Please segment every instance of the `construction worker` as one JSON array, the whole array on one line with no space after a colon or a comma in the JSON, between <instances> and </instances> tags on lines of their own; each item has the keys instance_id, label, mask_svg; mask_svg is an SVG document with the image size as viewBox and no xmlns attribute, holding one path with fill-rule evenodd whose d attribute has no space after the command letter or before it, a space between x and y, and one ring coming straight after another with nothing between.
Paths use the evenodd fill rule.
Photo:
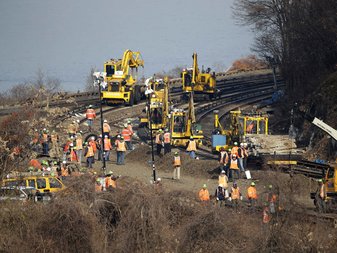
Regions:
<instances>
[{"instance_id":1,"label":"construction worker","mask_svg":"<svg viewBox=\"0 0 337 253\"><path fill-rule=\"evenodd\" d=\"M86 112L86 116L87 122L89 129L90 133L92 131L93 121L96 117L96 113L94 109L93 110L92 105L89 105L89 107Z\"/></svg>"},{"instance_id":2,"label":"construction worker","mask_svg":"<svg viewBox=\"0 0 337 253\"><path fill-rule=\"evenodd\" d=\"M70 144L74 143L72 142L74 141L70 138L68 138L66 142L63 146L63 160L66 160L68 155L70 152Z\"/></svg>"},{"instance_id":3,"label":"construction worker","mask_svg":"<svg viewBox=\"0 0 337 253\"><path fill-rule=\"evenodd\" d=\"M104 140L104 157L105 161L109 161L109 158L110 152L112 149L111 139L107 136L109 135L105 135Z\"/></svg>"},{"instance_id":4,"label":"construction worker","mask_svg":"<svg viewBox=\"0 0 337 253\"><path fill-rule=\"evenodd\" d=\"M236 142L234 142L234 146L232 147L231 152L232 155L236 155L237 158L238 155L238 151L239 147L238 149L238 143Z\"/></svg>"},{"instance_id":5,"label":"construction worker","mask_svg":"<svg viewBox=\"0 0 337 253\"><path fill-rule=\"evenodd\" d=\"M76 150L76 146L72 145L74 144L72 142L70 145L70 161L75 162L79 163L78 162L78 160Z\"/></svg>"},{"instance_id":6,"label":"construction worker","mask_svg":"<svg viewBox=\"0 0 337 253\"><path fill-rule=\"evenodd\" d=\"M208 189L207 191L207 186L208 185L204 184L202 189L200 190L198 195L200 200L200 201L205 202L211 201L210 200L210 195Z\"/></svg>"},{"instance_id":7,"label":"construction worker","mask_svg":"<svg viewBox=\"0 0 337 253\"><path fill-rule=\"evenodd\" d=\"M126 144L127 150L132 150L131 143L131 135L132 135L128 128L128 125L126 124L124 124L124 128L121 133L122 137L123 137L124 141Z\"/></svg>"},{"instance_id":8,"label":"construction worker","mask_svg":"<svg viewBox=\"0 0 337 253\"><path fill-rule=\"evenodd\" d=\"M225 195L228 196L228 178L225 171L223 170L222 170L218 178L218 182L219 186L221 184L225 191Z\"/></svg>"},{"instance_id":9,"label":"construction worker","mask_svg":"<svg viewBox=\"0 0 337 253\"><path fill-rule=\"evenodd\" d=\"M234 208L236 212L237 212L239 204L239 201L242 200L242 195L239 188L237 184L237 182L234 182L230 192L230 201L232 201L233 205Z\"/></svg>"},{"instance_id":10,"label":"construction worker","mask_svg":"<svg viewBox=\"0 0 337 253\"><path fill-rule=\"evenodd\" d=\"M105 178L104 183L105 181L105 187L106 191L112 191L117 188L116 182L116 178L113 178L113 173L114 172L110 171L106 174Z\"/></svg>"},{"instance_id":11,"label":"construction worker","mask_svg":"<svg viewBox=\"0 0 337 253\"><path fill-rule=\"evenodd\" d=\"M103 159L103 154L104 152L103 153L104 146L102 150L102 135L100 134L96 140L96 144L98 156L97 160L100 161L104 160Z\"/></svg>"},{"instance_id":12,"label":"construction worker","mask_svg":"<svg viewBox=\"0 0 337 253\"><path fill-rule=\"evenodd\" d=\"M327 194L325 180L321 179L319 179L318 182L319 186L316 192L315 199L316 205L320 213L326 213L327 209L326 204Z\"/></svg>"},{"instance_id":13,"label":"construction worker","mask_svg":"<svg viewBox=\"0 0 337 253\"><path fill-rule=\"evenodd\" d=\"M178 152L175 152L174 157L173 166L174 164L173 179L173 180L180 179L180 174L181 162L181 158Z\"/></svg>"},{"instance_id":14,"label":"construction worker","mask_svg":"<svg viewBox=\"0 0 337 253\"><path fill-rule=\"evenodd\" d=\"M255 185L255 182L251 182L251 183L247 190L247 198L249 202L249 207L251 207L252 211L255 211L255 208L258 197L257 192Z\"/></svg>"},{"instance_id":15,"label":"construction worker","mask_svg":"<svg viewBox=\"0 0 337 253\"><path fill-rule=\"evenodd\" d=\"M111 129L109 124L108 124L106 119L105 118L103 125L103 134L104 136L108 136L109 139L110 137L110 133Z\"/></svg>"},{"instance_id":16,"label":"construction worker","mask_svg":"<svg viewBox=\"0 0 337 253\"><path fill-rule=\"evenodd\" d=\"M87 166L88 168L92 168L92 165L94 161L94 153L95 155L93 148L93 146L88 144L89 143L85 142L85 147L84 156L88 159L86 160Z\"/></svg>"},{"instance_id":17,"label":"construction worker","mask_svg":"<svg viewBox=\"0 0 337 253\"><path fill-rule=\"evenodd\" d=\"M273 187L274 186L270 184L268 187L268 190L266 196L266 201L269 205L269 210L272 215L276 213L278 209L278 196L274 190Z\"/></svg>"},{"instance_id":18,"label":"construction worker","mask_svg":"<svg viewBox=\"0 0 337 253\"><path fill-rule=\"evenodd\" d=\"M80 165L82 161L82 156L83 144L83 140L82 135L81 133L77 133L76 136L76 151L78 162Z\"/></svg>"},{"instance_id":19,"label":"construction worker","mask_svg":"<svg viewBox=\"0 0 337 253\"><path fill-rule=\"evenodd\" d=\"M234 174L238 175L237 176L237 179L240 179L240 170L239 170L237 158L235 154L232 154L230 157L230 180L233 180L234 182Z\"/></svg>"},{"instance_id":20,"label":"construction worker","mask_svg":"<svg viewBox=\"0 0 337 253\"><path fill-rule=\"evenodd\" d=\"M164 154L170 153L171 151L171 135L169 131L169 129L165 129L165 132L163 136L164 148Z\"/></svg>"},{"instance_id":21,"label":"construction worker","mask_svg":"<svg viewBox=\"0 0 337 253\"><path fill-rule=\"evenodd\" d=\"M267 202L264 203L263 212L263 216L262 220L264 224L268 224L270 222L271 218L271 217L268 204Z\"/></svg>"},{"instance_id":22,"label":"construction worker","mask_svg":"<svg viewBox=\"0 0 337 253\"><path fill-rule=\"evenodd\" d=\"M115 143L117 154L117 165L124 165L125 154L126 150L126 145L123 136L118 135L118 136Z\"/></svg>"},{"instance_id":23,"label":"construction worker","mask_svg":"<svg viewBox=\"0 0 337 253\"><path fill-rule=\"evenodd\" d=\"M243 160L245 156L245 153L243 143L240 143L240 147L238 148L237 155L238 164L240 171L244 173L245 171L244 165L243 164Z\"/></svg>"},{"instance_id":24,"label":"construction worker","mask_svg":"<svg viewBox=\"0 0 337 253\"><path fill-rule=\"evenodd\" d=\"M43 151L43 155L48 155L49 153L49 134L48 134L49 132L45 127L42 132L41 139Z\"/></svg>"},{"instance_id":25,"label":"construction worker","mask_svg":"<svg viewBox=\"0 0 337 253\"><path fill-rule=\"evenodd\" d=\"M159 157L161 155L161 151L163 146L163 138L162 129L159 129L155 137L156 148L156 152Z\"/></svg>"},{"instance_id":26,"label":"construction worker","mask_svg":"<svg viewBox=\"0 0 337 253\"><path fill-rule=\"evenodd\" d=\"M59 137L55 130L53 130L50 136L51 141L52 145L52 148L54 153L54 157L59 158L60 158L59 141Z\"/></svg>"},{"instance_id":27,"label":"construction worker","mask_svg":"<svg viewBox=\"0 0 337 253\"><path fill-rule=\"evenodd\" d=\"M94 155L93 160L93 164L95 161L95 153L96 155L98 148L97 150L97 146L96 141L94 136L92 136L89 141L88 144L89 145L93 148Z\"/></svg>"},{"instance_id":28,"label":"construction worker","mask_svg":"<svg viewBox=\"0 0 337 253\"><path fill-rule=\"evenodd\" d=\"M67 162L65 161L63 161L61 167L61 176L62 180L67 179L65 178L69 176L69 174L67 166Z\"/></svg>"},{"instance_id":29,"label":"construction worker","mask_svg":"<svg viewBox=\"0 0 337 253\"><path fill-rule=\"evenodd\" d=\"M73 122L69 123L68 128L68 134L70 138L73 137L74 139L76 132L76 121L71 121Z\"/></svg>"},{"instance_id":30,"label":"construction worker","mask_svg":"<svg viewBox=\"0 0 337 253\"><path fill-rule=\"evenodd\" d=\"M95 187L95 192L102 192L103 190L102 183L101 185L101 181L98 177L96 180Z\"/></svg>"},{"instance_id":31,"label":"construction worker","mask_svg":"<svg viewBox=\"0 0 337 253\"><path fill-rule=\"evenodd\" d=\"M217 188L216 189L214 196L216 197L216 201L219 207L221 207L223 204L226 198L225 190L222 184L219 184Z\"/></svg>"},{"instance_id":32,"label":"construction worker","mask_svg":"<svg viewBox=\"0 0 337 253\"><path fill-rule=\"evenodd\" d=\"M127 127L130 133L131 133L130 138L130 145L132 151L134 149L132 143L132 138L134 134L132 125L130 120L128 120L127 123Z\"/></svg>"},{"instance_id":33,"label":"construction worker","mask_svg":"<svg viewBox=\"0 0 337 253\"><path fill-rule=\"evenodd\" d=\"M189 154L189 156L193 159L197 158L196 157L196 154L195 153L197 149L197 145L196 142L192 136L191 136L189 141L187 142L187 146L186 150Z\"/></svg>"},{"instance_id":34,"label":"construction worker","mask_svg":"<svg viewBox=\"0 0 337 253\"><path fill-rule=\"evenodd\" d=\"M221 147L219 151L220 151L219 155L219 159L220 169L222 171L224 170L227 176L229 175L228 165L229 163L229 156L225 149L223 148L225 147Z\"/></svg>"}]
</instances>

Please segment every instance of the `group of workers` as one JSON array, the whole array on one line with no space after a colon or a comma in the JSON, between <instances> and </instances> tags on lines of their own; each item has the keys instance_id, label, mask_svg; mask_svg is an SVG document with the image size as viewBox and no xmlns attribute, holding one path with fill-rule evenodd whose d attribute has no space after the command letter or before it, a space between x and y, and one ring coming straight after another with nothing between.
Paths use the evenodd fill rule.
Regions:
<instances>
[{"instance_id":1,"label":"group of workers","mask_svg":"<svg viewBox=\"0 0 337 253\"><path fill-rule=\"evenodd\" d=\"M232 206L237 213L243 199L243 194L236 181L233 182L233 186L229 188L228 182L228 178L224 170L219 174L218 185L213 196L208 191L206 183L204 184L198 195L200 201L205 204L210 202L212 196L216 203L219 207L224 206ZM262 211L263 213L263 223L269 223L272 217L279 209L279 195L277 191L278 190L274 190L272 185L269 185L267 191L261 194L262 198L259 198L257 191L255 182L253 181L247 189L246 195L246 199L248 204L249 209L253 212L257 210L259 200L263 203Z\"/></svg>"}]
</instances>

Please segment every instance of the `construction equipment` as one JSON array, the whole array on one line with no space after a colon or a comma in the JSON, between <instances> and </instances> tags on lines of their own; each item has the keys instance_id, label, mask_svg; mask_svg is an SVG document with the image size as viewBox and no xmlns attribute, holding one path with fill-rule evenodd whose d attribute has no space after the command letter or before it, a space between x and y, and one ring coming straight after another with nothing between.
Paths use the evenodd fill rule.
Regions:
<instances>
[{"instance_id":1,"label":"construction equipment","mask_svg":"<svg viewBox=\"0 0 337 253\"><path fill-rule=\"evenodd\" d=\"M136 104L137 102L141 100L144 90L144 86L137 83L137 77L138 67L144 67L144 62L141 58L140 52L134 52L130 50L126 50L123 55L123 59L111 59L104 63L104 72L106 72L106 76L104 79L106 86L102 90L101 95L101 99L105 101L108 104L117 104L124 103L130 105Z\"/></svg>"},{"instance_id":2,"label":"construction equipment","mask_svg":"<svg viewBox=\"0 0 337 253\"><path fill-rule=\"evenodd\" d=\"M183 97L188 98L188 92L194 91L196 98L199 97L213 99L219 96L218 91L216 87L216 80L215 73L210 73L210 67L206 71L202 70L200 73L198 66L197 58L197 54L194 52L192 56L193 60L193 64L192 68L183 70L181 75L182 77L182 88L185 93Z\"/></svg>"}]
</instances>

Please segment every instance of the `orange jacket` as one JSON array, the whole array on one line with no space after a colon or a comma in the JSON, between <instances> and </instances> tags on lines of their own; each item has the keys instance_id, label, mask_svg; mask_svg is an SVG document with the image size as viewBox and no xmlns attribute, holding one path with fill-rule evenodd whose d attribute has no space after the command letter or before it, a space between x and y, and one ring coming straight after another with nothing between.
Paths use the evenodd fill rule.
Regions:
<instances>
[{"instance_id":1,"label":"orange jacket","mask_svg":"<svg viewBox=\"0 0 337 253\"><path fill-rule=\"evenodd\" d=\"M210 199L209 191L206 189L201 189L199 192L199 199L202 201L209 201Z\"/></svg>"},{"instance_id":2,"label":"orange jacket","mask_svg":"<svg viewBox=\"0 0 337 253\"><path fill-rule=\"evenodd\" d=\"M94 109L89 108L88 110L87 108L86 115L87 120L88 119L92 119L96 118L96 113Z\"/></svg>"},{"instance_id":3,"label":"orange jacket","mask_svg":"<svg viewBox=\"0 0 337 253\"><path fill-rule=\"evenodd\" d=\"M124 141L130 141L131 139L131 132L126 128L124 128L121 133L122 137L123 135Z\"/></svg>"},{"instance_id":4,"label":"orange jacket","mask_svg":"<svg viewBox=\"0 0 337 253\"><path fill-rule=\"evenodd\" d=\"M104 151L108 151L112 149L112 147L111 140L109 138L105 138L104 141Z\"/></svg>"},{"instance_id":5,"label":"orange jacket","mask_svg":"<svg viewBox=\"0 0 337 253\"><path fill-rule=\"evenodd\" d=\"M231 151L232 156L233 155L236 155L238 158L238 151L239 147L238 146L234 146Z\"/></svg>"},{"instance_id":6,"label":"orange jacket","mask_svg":"<svg viewBox=\"0 0 337 253\"><path fill-rule=\"evenodd\" d=\"M89 146L91 146L93 150L94 153L98 152L97 151L97 146L95 141L93 140L92 139L89 143Z\"/></svg>"},{"instance_id":7,"label":"orange jacket","mask_svg":"<svg viewBox=\"0 0 337 253\"><path fill-rule=\"evenodd\" d=\"M252 186L250 186L249 188L248 186L247 193L247 198L250 199L256 199L258 198L256 188Z\"/></svg>"},{"instance_id":8,"label":"orange jacket","mask_svg":"<svg viewBox=\"0 0 337 253\"><path fill-rule=\"evenodd\" d=\"M112 188L116 188L117 187L116 183L115 179L114 181L111 177L106 177L105 180L105 186L107 190L111 185Z\"/></svg>"}]
</instances>

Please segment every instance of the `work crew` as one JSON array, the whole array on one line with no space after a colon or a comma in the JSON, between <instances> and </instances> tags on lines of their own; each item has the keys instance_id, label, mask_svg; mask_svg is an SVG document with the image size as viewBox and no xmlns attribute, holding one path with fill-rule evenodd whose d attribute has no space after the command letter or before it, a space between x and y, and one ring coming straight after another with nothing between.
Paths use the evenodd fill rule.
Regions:
<instances>
[{"instance_id":1,"label":"work crew","mask_svg":"<svg viewBox=\"0 0 337 253\"><path fill-rule=\"evenodd\" d=\"M43 149L43 155L48 155L49 153L49 132L45 127L42 132L41 139L41 141Z\"/></svg>"},{"instance_id":2,"label":"work crew","mask_svg":"<svg viewBox=\"0 0 337 253\"><path fill-rule=\"evenodd\" d=\"M102 181L98 178L97 177L95 184L95 192L102 192L103 189L101 188L103 188L101 182Z\"/></svg>"},{"instance_id":3,"label":"work crew","mask_svg":"<svg viewBox=\"0 0 337 253\"><path fill-rule=\"evenodd\" d=\"M239 201L242 200L242 195L238 186L236 182L234 182L230 192L230 200L232 201L233 205L234 208L236 212L237 212L239 205Z\"/></svg>"},{"instance_id":4,"label":"work crew","mask_svg":"<svg viewBox=\"0 0 337 253\"><path fill-rule=\"evenodd\" d=\"M54 157L56 158L60 158L59 142L59 137L55 130L53 130L50 136L51 141L52 145L52 149L54 153Z\"/></svg>"},{"instance_id":5,"label":"work crew","mask_svg":"<svg viewBox=\"0 0 337 253\"><path fill-rule=\"evenodd\" d=\"M164 154L170 153L171 151L171 135L169 131L169 129L165 129L165 132L163 136L164 148Z\"/></svg>"},{"instance_id":6,"label":"work crew","mask_svg":"<svg viewBox=\"0 0 337 253\"><path fill-rule=\"evenodd\" d=\"M234 181L235 180L234 178L234 174L238 175L237 176L237 179L241 178L240 177L240 170L239 170L237 158L235 154L232 154L230 157L230 179Z\"/></svg>"},{"instance_id":7,"label":"work crew","mask_svg":"<svg viewBox=\"0 0 337 253\"><path fill-rule=\"evenodd\" d=\"M238 149L237 155L238 165L241 172L245 172L245 168L244 167L243 162L245 155L245 153L243 143L240 143L240 147Z\"/></svg>"},{"instance_id":8,"label":"work crew","mask_svg":"<svg viewBox=\"0 0 337 253\"><path fill-rule=\"evenodd\" d=\"M89 105L89 107L86 112L86 116L87 122L89 129L90 133L92 131L93 121L96 117L96 113L94 109L93 110L92 105Z\"/></svg>"},{"instance_id":9,"label":"work crew","mask_svg":"<svg viewBox=\"0 0 337 253\"><path fill-rule=\"evenodd\" d=\"M207 186L208 185L204 184L202 189L199 192L198 197L199 195L199 200L203 202L208 202L210 199L210 195L208 189L207 191Z\"/></svg>"},{"instance_id":10,"label":"work crew","mask_svg":"<svg viewBox=\"0 0 337 253\"><path fill-rule=\"evenodd\" d=\"M236 142L234 142L234 146L232 147L231 152L232 155L236 155L237 158L238 155L238 151L239 147L238 149L238 143Z\"/></svg>"},{"instance_id":11,"label":"work crew","mask_svg":"<svg viewBox=\"0 0 337 253\"><path fill-rule=\"evenodd\" d=\"M130 148L131 150L135 149L133 147L132 141L132 138L134 134L132 125L130 120L128 120L127 123L127 129L129 130L130 134Z\"/></svg>"},{"instance_id":12,"label":"work crew","mask_svg":"<svg viewBox=\"0 0 337 253\"><path fill-rule=\"evenodd\" d=\"M221 184L225 191L227 197L228 195L228 178L225 171L223 170L222 170L218 178L218 182L219 186Z\"/></svg>"},{"instance_id":13,"label":"work crew","mask_svg":"<svg viewBox=\"0 0 337 253\"><path fill-rule=\"evenodd\" d=\"M131 135L132 135L129 129L128 130L128 125L126 124L124 124L124 128L121 133L122 136L126 145L127 150L132 150L131 143Z\"/></svg>"},{"instance_id":14,"label":"work crew","mask_svg":"<svg viewBox=\"0 0 337 253\"><path fill-rule=\"evenodd\" d=\"M69 123L68 128L68 133L69 137L73 137L74 139L76 132L76 124L75 126L76 122L75 121L71 121L73 122Z\"/></svg>"},{"instance_id":15,"label":"work crew","mask_svg":"<svg viewBox=\"0 0 337 253\"><path fill-rule=\"evenodd\" d=\"M225 190L222 184L219 184L217 188L216 189L214 196L216 197L216 201L219 207L220 207L224 204L226 197Z\"/></svg>"},{"instance_id":16,"label":"work crew","mask_svg":"<svg viewBox=\"0 0 337 253\"><path fill-rule=\"evenodd\" d=\"M115 143L117 154L117 165L124 165L125 154L126 150L126 145L123 136L121 136L119 135L116 140Z\"/></svg>"},{"instance_id":17,"label":"work crew","mask_svg":"<svg viewBox=\"0 0 337 253\"><path fill-rule=\"evenodd\" d=\"M104 140L104 157L105 161L109 161L109 159L110 151L112 150L112 146L110 138L109 139L108 135L105 135Z\"/></svg>"},{"instance_id":18,"label":"work crew","mask_svg":"<svg viewBox=\"0 0 337 253\"><path fill-rule=\"evenodd\" d=\"M105 118L103 125L103 136L108 136L108 138L110 138L110 134L111 128L109 124L108 124L106 119Z\"/></svg>"},{"instance_id":19,"label":"work crew","mask_svg":"<svg viewBox=\"0 0 337 253\"><path fill-rule=\"evenodd\" d=\"M81 133L77 133L76 136L76 152L78 160L78 163L81 164L82 160L83 143L82 133L81 135Z\"/></svg>"},{"instance_id":20,"label":"work crew","mask_svg":"<svg viewBox=\"0 0 337 253\"><path fill-rule=\"evenodd\" d=\"M173 180L180 179L180 175L181 163L181 158L178 152L175 152L174 157L173 163L174 167L173 174Z\"/></svg>"},{"instance_id":21,"label":"work crew","mask_svg":"<svg viewBox=\"0 0 337 253\"><path fill-rule=\"evenodd\" d=\"M161 155L161 151L163 146L163 138L162 129L159 129L155 137L156 148L156 152L159 157Z\"/></svg>"},{"instance_id":22,"label":"work crew","mask_svg":"<svg viewBox=\"0 0 337 253\"><path fill-rule=\"evenodd\" d=\"M255 182L251 182L250 186L247 189L247 198L249 203L249 207L251 207L252 211L255 211L255 208L258 197L257 192L255 185Z\"/></svg>"},{"instance_id":23,"label":"work crew","mask_svg":"<svg viewBox=\"0 0 337 253\"><path fill-rule=\"evenodd\" d=\"M327 194L325 180L321 179L318 180L319 185L318 190L317 188L315 199L318 210L321 213L325 213L327 210L326 204Z\"/></svg>"},{"instance_id":24,"label":"work crew","mask_svg":"<svg viewBox=\"0 0 337 253\"><path fill-rule=\"evenodd\" d=\"M196 142L192 136L191 136L189 141L187 142L187 146L186 150L189 154L189 156L193 159L197 158L196 157L196 154L195 153L197 149L197 145Z\"/></svg>"},{"instance_id":25,"label":"work crew","mask_svg":"<svg viewBox=\"0 0 337 253\"><path fill-rule=\"evenodd\" d=\"M94 163L94 153L95 155L94 151L93 146L85 142L85 148L84 155L87 159L86 160L87 166L88 168L92 168L92 164Z\"/></svg>"},{"instance_id":26,"label":"work crew","mask_svg":"<svg viewBox=\"0 0 337 253\"><path fill-rule=\"evenodd\" d=\"M229 161L229 156L225 149L223 148L225 147L221 147L220 150L219 156L218 160L219 158L220 170L223 171L223 169L228 177L229 175L229 171L228 167Z\"/></svg>"}]
</instances>

